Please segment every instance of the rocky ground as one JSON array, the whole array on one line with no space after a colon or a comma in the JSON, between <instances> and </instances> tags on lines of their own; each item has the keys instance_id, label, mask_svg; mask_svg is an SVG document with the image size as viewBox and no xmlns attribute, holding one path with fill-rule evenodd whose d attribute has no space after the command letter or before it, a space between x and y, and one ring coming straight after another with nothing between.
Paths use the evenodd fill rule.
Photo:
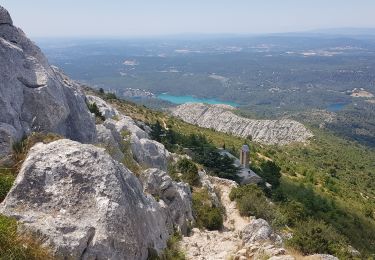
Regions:
<instances>
[{"instance_id":1,"label":"rocky ground","mask_svg":"<svg viewBox=\"0 0 375 260\"><path fill-rule=\"evenodd\" d=\"M252 136L253 140L256 141L267 144L286 144L294 142L305 142L314 135L302 124L296 121L287 119L277 120L253 120L238 116L232 112L233 108L221 105L212 105L192 103L178 106L172 110L172 114L189 123L227 133L242 137Z\"/></svg>"},{"instance_id":2,"label":"rocky ground","mask_svg":"<svg viewBox=\"0 0 375 260\"><path fill-rule=\"evenodd\" d=\"M255 259L288 260L298 260L302 259L319 260L339 260L331 255L323 255L301 256L294 252L288 252L283 246L283 242L280 236L274 233L268 223L264 219L247 218L240 215L235 202L229 199L229 195L232 188L237 187L235 182L215 177L208 176L203 174L200 178L204 181L204 186L208 186L208 190L216 191L221 204L225 210L225 217L224 226L222 231L215 231L201 230L194 228L190 236L185 236L181 242L181 246L186 253L187 259L194 260L225 260L229 259L240 260Z\"/></svg>"}]
</instances>

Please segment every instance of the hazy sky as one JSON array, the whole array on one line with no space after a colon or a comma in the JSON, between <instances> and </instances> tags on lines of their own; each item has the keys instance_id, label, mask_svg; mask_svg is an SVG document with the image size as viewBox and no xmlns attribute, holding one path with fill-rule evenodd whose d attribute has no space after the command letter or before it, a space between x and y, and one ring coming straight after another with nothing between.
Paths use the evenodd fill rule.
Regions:
<instances>
[{"instance_id":1,"label":"hazy sky","mask_svg":"<svg viewBox=\"0 0 375 260\"><path fill-rule=\"evenodd\" d=\"M192 33L257 33L286 32L339 27L375 27L375 0L132 0L0 0L0 4L10 11L16 25L22 28L30 36L129 36Z\"/></svg>"}]
</instances>

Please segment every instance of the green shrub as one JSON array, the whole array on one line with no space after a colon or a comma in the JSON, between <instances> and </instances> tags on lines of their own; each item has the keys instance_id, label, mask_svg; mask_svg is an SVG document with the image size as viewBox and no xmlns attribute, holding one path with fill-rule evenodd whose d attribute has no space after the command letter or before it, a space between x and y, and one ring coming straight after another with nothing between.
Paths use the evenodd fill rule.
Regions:
<instances>
[{"instance_id":1,"label":"green shrub","mask_svg":"<svg viewBox=\"0 0 375 260\"><path fill-rule=\"evenodd\" d=\"M293 247L293 248L297 249L305 255L318 253L327 254L332 254L346 259L349 255L347 251L347 247L345 239L340 235L336 231L334 228L322 221L312 220L314 219L309 219L309 220L300 222L297 224L292 238L287 241L288 245Z\"/></svg>"},{"instance_id":2,"label":"green shrub","mask_svg":"<svg viewBox=\"0 0 375 260\"><path fill-rule=\"evenodd\" d=\"M182 158L184 159L179 160L177 164L176 165L177 170L181 172L182 174L181 178L183 178L181 179L189 184L189 185L194 186L199 186L200 184L200 180L198 172L198 168L194 162L186 158Z\"/></svg>"},{"instance_id":3,"label":"green shrub","mask_svg":"<svg viewBox=\"0 0 375 260\"><path fill-rule=\"evenodd\" d=\"M17 230L18 226L16 220L0 215L0 259L13 260L38 260L43 259L47 260L52 259L47 250L41 247L38 239L32 236L22 235L17 235Z\"/></svg>"},{"instance_id":4,"label":"green shrub","mask_svg":"<svg viewBox=\"0 0 375 260\"><path fill-rule=\"evenodd\" d=\"M94 114L96 118L100 120L101 121L105 121L105 117L103 116L95 102L93 103L88 103L87 106L90 112Z\"/></svg>"},{"instance_id":5,"label":"green shrub","mask_svg":"<svg viewBox=\"0 0 375 260\"><path fill-rule=\"evenodd\" d=\"M239 210L241 215L246 216L254 216L258 218L262 218L268 221L272 221L274 216L275 211L274 208L268 201L262 190L257 186L253 184L245 185L237 188L233 188L230 193L229 198L233 201L234 199L237 203L237 206Z\"/></svg>"},{"instance_id":6,"label":"green shrub","mask_svg":"<svg viewBox=\"0 0 375 260\"><path fill-rule=\"evenodd\" d=\"M11 188L15 179L14 174L8 169L1 169L0 167L0 202L2 202L5 198L7 194Z\"/></svg>"},{"instance_id":7,"label":"green shrub","mask_svg":"<svg viewBox=\"0 0 375 260\"><path fill-rule=\"evenodd\" d=\"M195 215L196 223L197 227L201 228L205 228L209 230L220 230L223 225L223 210L214 206L211 201L210 197L206 189L201 189L203 190L193 192L193 210Z\"/></svg>"},{"instance_id":8,"label":"green shrub","mask_svg":"<svg viewBox=\"0 0 375 260\"><path fill-rule=\"evenodd\" d=\"M168 239L167 243L167 247L159 256L157 253L154 249L149 249L148 256L148 260L185 260L186 258L185 254L181 250L179 245L179 241L181 241L182 237L180 233L176 232Z\"/></svg>"}]
</instances>

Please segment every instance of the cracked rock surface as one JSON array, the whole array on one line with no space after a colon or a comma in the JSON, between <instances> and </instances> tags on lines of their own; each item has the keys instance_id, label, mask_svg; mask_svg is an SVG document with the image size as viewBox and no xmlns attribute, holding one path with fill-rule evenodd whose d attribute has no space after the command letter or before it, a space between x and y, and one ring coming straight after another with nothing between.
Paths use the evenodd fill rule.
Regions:
<instances>
[{"instance_id":1,"label":"cracked rock surface","mask_svg":"<svg viewBox=\"0 0 375 260\"><path fill-rule=\"evenodd\" d=\"M22 223L27 230L36 232L47 239L45 243L54 250L54 256L71 259L146 259L149 247L159 251L165 247L170 231L166 224L167 220L164 209L151 197L145 195L140 182L129 170L109 156L103 149L64 139L47 144L39 143L32 148L10 192L0 207L1 214L14 217Z\"/></svg>"}]
</instances>

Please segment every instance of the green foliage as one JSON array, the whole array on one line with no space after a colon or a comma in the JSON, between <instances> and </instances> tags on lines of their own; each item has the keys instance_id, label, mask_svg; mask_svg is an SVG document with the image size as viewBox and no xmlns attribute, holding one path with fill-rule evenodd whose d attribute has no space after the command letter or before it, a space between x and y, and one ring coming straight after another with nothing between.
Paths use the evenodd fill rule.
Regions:
<instances>
[{"instance_id":1,"label":"green foliage","mask_svg":"<svg viewBox=\"0 0 375 260\"><path fill-rule=\"evenodd\" d=\"M186 158L182 158L184 159L179 160L176 166L178 170L182 173L182 176L181 177L184 182L186 182L192 186L199 186L200 184L200 180L198 172L198 168L195 163L190 160Z\"/></svg>"},{"instance_id":2,"label":"green foliage","mask_svg":"<svg viewBox=\"0 0 375 260\"><path fill-rule=\"evenodd\" d=\"M345 240L342 236L338 234L334 228L321 221L309 219L310 220L299 222L296 226L296 228L292 238L287 241L288 245L292 246L292 247L297 249L305 255L318 253L327 254L332 254L346 259L350 257L347 251L347 245Z\"/></svg>"},{"instance_id":3,"label":"green foliage","mask_svg":"<svg viewBox=\"0 0 375 260\"><path fill-rule=\"evenodd\" d=\"M167 247L159 256L155 250L149 249L148 260L185 260L186 258L185 254L181 250L179 244L182 238L181 234L177 232L175 232L169 239L167 242Z\"/></svg>"},{"instance_id":4,"label":"green foliage","mask_svg":"<svg viewBox=\"0 0 375 260\"><path fill-rule=\"evenodd\" d=\"M253 184L250 184L231 189L229 197L233 202L234 199L237 203L237 206L239 210L241 215L246 216L254 216L258 218L262 218L266 220L271 222L274 218L275 210L274 208L267 199L262 190L257 186Z\"/></svg>"},{"instance_id":5,"label":"green foliage","mask_svg":"<svg viewBox=\"0 0 375 260\"><path fill-rule=\"evenodd\" d=\"M272 188L277 188L280 184L281 173L280 171L281 169L275 162L266 160L268 161L263 161L260 165L260 171L257 172L265 181L272 185Z\"/></svg>"},{"instance_id":6,"label":"green foliage","mask_svg":"<svg viewBox=\"0 0 375 260\"><path fill-rule=\"evenodd\" d=\"M140 174L141 168L138 163L137 163L133 157L133 155L131 149L130 136L130 132L125 130L121 132L122 140L121 149L124 155L124 158L122 162L129 170L137 176L141 175Z\"/></svg>"},{"instance_id":7,"label":"green foliage","mask_svg":"<svg viewBox=\"0 0 375 260\"><path fill-rule=\"evenodd\" d=\"M14 175L10 169L4 168L0 168L0 203L4 200L7 194L11 188L15 179Z\"/></svg>"},{"instance_id":8,"label":"green foliage","mask_svg":"<svg viewBox=\"0 0 375 260\"><path fill-rule=\"evenodd\" d=\"M52 258L47 250L41 247L39 239L32 236L24 235L19 235L17 232L18 227L17 222L13 219L0 215L0 259L9 260L38 260L43 259L47 260Z\"/></svg>"},{"instance_id":9,"label":"green foliage","mask_svg":"<svg viewBox=\"0 0 375 260\"><path fill-rule=\"evenodd\" d=\"M93 103L88 103L87 106L90 112L94 114L96 118L100 120L101 121L105 121L105 117L103 116L95 102Z\"/></svg>"},{"instance_id":10,"label":"green foliage","mask_svg":"<svg viewBox=\"0 0 375 260\"><path fill-rule=\"evenodd\" d=\"M222 209L215 207L212 203L209 195L206 189L201 189L203 190L193 192L193 209L195 216L196 223L199 228L205 228L209 230L220 230L223 225L223 213Z\"/></svg>"},{"instance_id":11,"label":"green foliage","mask_svg":"<svg viewBox=\"0 0 375 260\"><path fill-rule=\"evenodd\" d=\"M204 135L200 134L198 135L193 133L185 135L174 131L171 126L167 130L163 128L157 119L156 123L151 124L151 138L163 143L169 151L178 151L180 147L187 148L191 153L194 161L206 167L209 172L220 177L230 179L235 181L239 181L239 177L237 175L239 168L234 165L234 160L226 155L221 155L215 145L207 139Z\"/></svg>"},{"instance_id":12,"label":"green foliage","mask_svg":"<svg viewBox=\"0 0 375 260\"><path fill-rule=\"evenodd\" d=\"M162 141L162 137L164 133L164 130L161 125L159 121L158 120L155 124L151 125L151 130L150 138L159 142L161 142Z\"/></svg>"},{"instance_id":13,"label":"green foliage","mask_svg":"<svg viewBox=\"0 0 375 260\"><path fill-rule=\"evenodd\" d=\"M334 135L330 132L316 128L311 128L315 136L308 144L291 144L280 147L263 145L253 142L251 156L252 166L260 171L264 156L270 157L281 170L280 186L272 190L268 197L273 199L276 210L275 217L272 221L278 228L285 228L286 224L294 230L298 229L297 224L302 216L324 221L342 235L348 239L348 243L361 252L363 258L375 257L375 222L374 218L375 200L375 191L374 187L375 179L374 168L375 149L369 149L354 142L347 141ZM138 120L142 120L151 124L157 121L164 122L173 129L177 136L203 135L213 146L220 147L225 143L227 149L236 156L239 149L246 140L223 133L202 128L189 124L160 112L149 110L128 102L119 102L115 101L116 108ZM174 152L181 152L184 144L179 140L172 147ZM288 212L289 207L297 210L298 214L292 211ZM192 156L195 149L191 149Z\"/></svg>"},{"instance_id":14,"label":"green foliage","mask_svg":"<svg viewBox=\"0 0 375 260\"><path fill-rule=\"evenodd\" d=\"M116 100L118 99L115 93L106 93L105 96L106 99L111 100L111 99Z\"/></svg>"}]
</instances>

